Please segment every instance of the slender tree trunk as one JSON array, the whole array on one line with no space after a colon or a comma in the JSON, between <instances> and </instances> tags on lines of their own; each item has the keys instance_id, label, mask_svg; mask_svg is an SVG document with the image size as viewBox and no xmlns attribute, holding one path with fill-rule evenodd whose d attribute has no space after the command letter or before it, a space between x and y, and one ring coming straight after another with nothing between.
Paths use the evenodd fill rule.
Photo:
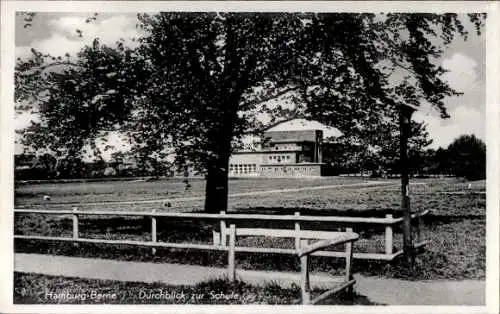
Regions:
<instances>
[{"instance_id":1,"label":"slender tree trunk","mask_svg":"<svg viewBox=\"0 0 500 314\"><path fill-rule=\"evenodd\" d=\"M411 213L409 191L408 158L407 152L408 146L408 141L410 130L410 122L413 109L409 108L405 106L401 106L400 111L400 161L401 183L401 209L403 212L403 242L404 258L407 266L413 268L414 264L414 250L412 238L411 223Z\"/></svg>"}]
</instances>

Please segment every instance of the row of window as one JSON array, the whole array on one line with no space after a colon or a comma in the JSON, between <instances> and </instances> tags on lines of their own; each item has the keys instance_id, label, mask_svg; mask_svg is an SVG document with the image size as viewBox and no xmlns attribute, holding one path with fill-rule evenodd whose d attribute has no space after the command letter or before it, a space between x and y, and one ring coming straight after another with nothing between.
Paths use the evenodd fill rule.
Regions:
<instances>
[{"instance_id":1,"label":"row of window","mask_svg":"<svg viewBox=\"0 0 500 314\"><path fill-rule=\"evenodd\" d=\"M262 170L273 170L273 168L275 172L280 171L284 172L285 171L311 171L315 169L316 168L311 166L303 167L298 166L296 167L283 167L261 166Z\"/></svg>"},{"instance_id":2,"label":"row of window","mask_svg":"<svg viewBox=\"0 0 500 314\"><path fill-rule=\"evenodd\" d=\"M271 161L272 161L280 163L282 161L289 160L291 159L290 155L283 155L279 156L271 155L267 158Z\"/></svg>"},{"instance_id":3,"label":"row of window","mask_svg":"<svg viewBox=\"0 0 500 314\"><path fill-rule=\"evenodd\" d=\"M229 171L235 174L242 174L255 173L257 172L257 168L256 164L230 164L229 169Z\"/></svg>"},{"instance_id":4,"label":"row of window","mask_svg":"<svg viewBox=\"0 0 500 314\"><path fill-rule=\"evenodd\" d=\"M290 144L291 145L281 145L277 144L279 145L274 145L274 149L277 150L293 150L298 149L298 146Z\"/></svg>"}]
</instances>

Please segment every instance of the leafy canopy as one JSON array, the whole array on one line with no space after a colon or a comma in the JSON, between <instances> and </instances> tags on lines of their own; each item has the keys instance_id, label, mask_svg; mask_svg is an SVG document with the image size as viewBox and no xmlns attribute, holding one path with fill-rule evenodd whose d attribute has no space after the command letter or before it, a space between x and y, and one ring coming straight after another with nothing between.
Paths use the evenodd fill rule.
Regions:
<instances>
[{"instance_id":1,"label":"leafy canopy","mask_svg":"<svg viewBox=\"0 0 500 314\"><path fill-rule=\"evenodd\" d=\"M111 130L126 131L136 154L161 158L174 151L181 162L188 160L201 168L222 160L223 167L237 140L249 132L259 132L265 125L256 118L261 114L270 115L272 121L300 116L314 119L337 128L351 137L370 139L369 145L384 145L389 136L365 136L379 129L394 130L400 105L415 109L426 103L437 109L443 118L449 117L443 101L447 97L459 95L441 77L446 71L435 62L457 34L466 38L467 33L457 14L419 14L275 13L170 13L138 14L141 35L135 47L127 47L120 40L114 48L101 45L97 39L75 56L52 56L33 50L32 59L18 61L16 68L16 98L19 110L35 110L41 119L23 131L24 143L35 149L55 152L60 157L82 155L88 145L97 156L101 153L97 140ZM259 105L264 101L281 95L292 98L297 107L290 109L278 107L274 110ZM471 14L470 18L479 33L483 26L484 14Z\"/></svg>"}]
</instances>

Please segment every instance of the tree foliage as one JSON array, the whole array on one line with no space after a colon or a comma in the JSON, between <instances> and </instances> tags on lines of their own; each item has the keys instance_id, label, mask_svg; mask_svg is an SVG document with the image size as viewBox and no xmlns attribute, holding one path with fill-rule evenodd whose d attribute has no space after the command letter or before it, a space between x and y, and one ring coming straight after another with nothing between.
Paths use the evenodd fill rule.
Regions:
<instances>
[{"instance_id":1,"label":"tree foliage","mask_svg":"<svg viewBox=\"0 0 500 314\"><path fill-rule=\"evenodd\" d=\"M248 132L258 132L264 126L256 118L258 112L272 115L271 121L300 116L308 117L336 127L353 138L370 138L364 144L385 146L397 124L397 112L401 106L410 106L409 115L425 101L438 110L443 118L448 116L443 100L457 94L441 77L445 70L434 63L456 34L467 36L466 31L456 14L389 14L385 15L334 13L188 13L164 12L156 14L138 14L141 35L135 47L126 47L122 41L112 48L101 45L98 40L81 51L76 58L52 56L34 51L31 60L20 60L16 67L16 96L20 110L36 109L42 118L24 131L25 142L34 148L54 151L59 158L71 160L85 154L84 148L89 146L95 155L101 154L95 141L108 131L118 129L127 133L135 152L146 159L154 155L159 160L174 152L179 164L192 163L207 173L206 211L217 211L227 209L227 182L229 157L237 141ZM298 107L289 110L279 106L273 110L260 106L264 100L291 92ZM480 31L483 19L478 15L471 15L471 19ZM407 73L395 80L393 74L401 71Z\"/></svg>"},{"instance_id":2,"label":"tree foliage","mask_svg":"<svg viewBox=\"0 0 500 314\"><path fill-rule=\"evenodd\" d=\"M448 147L447 150L451 166L451 170L456 176L463 177L469 180L477 180L486 178L486 145L479 139L472 135L462 135L454 140Z\"/></svg>"}]
</instances>

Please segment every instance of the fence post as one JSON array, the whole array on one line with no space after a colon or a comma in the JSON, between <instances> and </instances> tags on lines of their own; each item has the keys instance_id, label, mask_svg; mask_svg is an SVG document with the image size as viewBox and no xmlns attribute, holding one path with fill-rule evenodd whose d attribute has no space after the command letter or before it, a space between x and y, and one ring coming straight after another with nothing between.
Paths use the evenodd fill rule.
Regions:
<instances>
[{"instance_id":1,"label":"fence post","mask_svg":"<svg viewBox=\"0 0 500 314\"><path fill-rule=\"evenodd\" d=\"M235 251L236 233L236 229L234 224L231 224L229 230L229 242L228 263L228 278L230 282L234 282L235 280L235 275L236 271L235 266Z\"/></svg>"},{"instance_id":2,"label":"fence post","mask_svg":"<svg viewBox=\"0 0 500 314\"><path fill-rule=\"evenodd\" d=\"M220 232L216 232L218 231L213 230L213 245L216 246L221 244L221 239Z\"/></svg>"},{"instance_id":3,"label":"fence post","mask_svg":"<svg viewBox=\"0 0 500 314\"><path fill-rule=\"evenodd\" d=\"M224 219L221 219L220 222L220 244L224 246L228 245L227 244L227 236L226 231L227 227L226 223ZM225 211L221 211L219 215L223 216L225 215Z\"/></svg>"},{"instance_id":4,"label":"fence post","mask_svg":"<svg viewBox=\"0 0 500 314\"><path fill-rule=\"evenodd\" d=\"M213 245L216 246L221 245L222 239L222 227L221 230L218 231L214 229L213 232ZM224 212L222 211L219 213L221 214Z\"/></svg>"},{"instance_id":5,"label":"fence post","mask_svg":"<svg viewBox=\"0 0 500 314\"><path fill-rule=\"evenodd\" d=\"M152 243L156 243L157 241L157 223L156 218L153 214L157 211L154 209L152 211L153 216L152 214L151 219L151 239ZM156 248L153 247L152 250L152 254L155 255L156 253Z\"/></svg>"},{"instance_id":6,"label":"fence post","mask_svg":"<svg viewBox=\"0 0 500 314\"><path fill-rule=\"evenodd\" d=\"M393 253L393 227L392 223L387 223L385 229L385 254L390 255ZM386 214L386 218L387 220L391 220L393 219L393 215L391 214Z\"/></svg>"},{"instance_id":7,"label":"fence post","mask_svg":"<svg viewBox=\"0 0 500 314\"><path fill-rule=\"evenodd\" d=\"M78 214L77 216L78 208L79 207L74 207L72 208L73 212L72 219L73 239L76 240L78 240L79 236L78 219ZM73 243L74 246L78 246L78 243L76 242Z\"/></svg>"},{"instance_id":8,"label":"fence post","mask_svg":"<svg viewBox=\"0 0 500 314\"><path fill-rule=\"evenodd\" d=\"M310 292L309 269L309 259L308 261L309 256L310 255L306 254L300 257L301 263L301 292L302 304L306 305L310 303ZM304 239L300 241L301 248L302 247L306 247L308 244L308 240Z\"/></svg>"},{"instance_id":9,"label":"fence post","mask_svg":"<svg viewBox=\"0 0 500 314\"><path fill-rule=\"evenodd\" d=\"M352 267L353 247L353 242L347 242L346 245L346 256L345 277L345 281L347 282L351 280L352 278L352 273L351 269ZM351 233L353 232L353 228L346 228L346 232ZM347 290L348 293L352 293L352 286L350 286Z\"/></svg>"},{"instance_id":10,"label":"fence post","mask_svg":"<svg viewBox=\"0 0 500 314\"><path fill-rule=\"evenodd\" d=\"M422 239L421 236L421 230L423 226L423 218L420 214L417 218L416 227L416 242L419 243L420 243Z\"/></svg>"},{"instance_id":11,"label":"fence post","mask_svg":"<svg viewBox=\"0 0 500 314\"><path fill-rule=\"evenodd\" d=\"M300 234L300 223L299 221L295 221L295 249L298 251L300 248L300 243L301 239ZM300 212L295 212L294 214L296 218L300 217Z\"/></svg>"}]
</instances>

